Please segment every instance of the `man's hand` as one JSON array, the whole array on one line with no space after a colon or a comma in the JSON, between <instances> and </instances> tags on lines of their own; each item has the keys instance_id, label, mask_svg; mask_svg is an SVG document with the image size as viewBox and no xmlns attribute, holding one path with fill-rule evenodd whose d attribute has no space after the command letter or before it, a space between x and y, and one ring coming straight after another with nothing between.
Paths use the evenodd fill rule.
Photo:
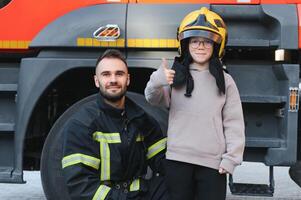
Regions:
<instances>
[{"instance_id":1,"label":"man's hand","mask_svg":"<svg viewBox=\"0 0 301 200\"><path fill-rule=\"evenodd\" d=\"M163 67L166 79L169 85L172 85L173 83L174 78L175 74L175 71L169 68L169 66L167 60L164 58L162 58L162 64L161 64Z\"/></svg>"}]
</instances>

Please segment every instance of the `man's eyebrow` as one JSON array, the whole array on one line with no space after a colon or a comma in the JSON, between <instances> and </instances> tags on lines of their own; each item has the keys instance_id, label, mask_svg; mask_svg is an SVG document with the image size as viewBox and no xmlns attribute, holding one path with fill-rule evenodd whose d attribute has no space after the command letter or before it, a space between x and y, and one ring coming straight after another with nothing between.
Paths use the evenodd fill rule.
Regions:
<instances>
[{"instance_id":1,"label":"man's eyebrow","mask_svg":"<svg viewBox=\"0 0 301 200\"><path fill-rule=\"evenodd\" d=\"M124 73L122 74L126 73L126 72L122 70L118 70L116 71L102 71L101 74L114 73Z\"/></svg>"},{"instance_id":2,"label":"man's eyebrow","mask_svg":"<svg viewBox=\"0 0 301 200\"><path fill-rule=\"evenodd\" d=\"M112 73L109 71L103 71L99 74Z\"/></svg>"},{"instance_id":3,"label":"man's eyebrow","mask_svg":"<svg viewBox=\"0 0 301 200\"><path fill-rule=\"evenodd\" d=\"M116 73L127 73L125 71L121 70L117 70Z\"/></svg>"}]
</instances>

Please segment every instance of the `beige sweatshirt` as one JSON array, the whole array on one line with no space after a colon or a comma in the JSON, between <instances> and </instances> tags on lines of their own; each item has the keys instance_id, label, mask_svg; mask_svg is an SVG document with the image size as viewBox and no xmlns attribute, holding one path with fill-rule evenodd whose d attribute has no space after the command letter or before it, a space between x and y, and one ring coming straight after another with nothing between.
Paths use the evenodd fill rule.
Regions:
<instances>
[{"instance_id":1,"label":"beige sweatshirt","mask_svg":"<svg viewBox=\"0 0 301 200\"><path fill-rule=\"evenodd\" d=\"M162 105L169 108L169 116L167 149L166 158L172 160L180 161L216 169L223 168L232 174L235 166L241 164L243 156L245 141L243 113L239 93L234 81L229 74L224 73L225 78L226 94L220 94L214 77L210 73L208 69L201 71L191 64L190 71L194 81L194 89L190 98L183 96L186 90L186 86L179 88L170 88L165 77L163 68L162 66L152 74L145 90L145 94L147 101L154 105Z\"/></svg>"}]
</instances>

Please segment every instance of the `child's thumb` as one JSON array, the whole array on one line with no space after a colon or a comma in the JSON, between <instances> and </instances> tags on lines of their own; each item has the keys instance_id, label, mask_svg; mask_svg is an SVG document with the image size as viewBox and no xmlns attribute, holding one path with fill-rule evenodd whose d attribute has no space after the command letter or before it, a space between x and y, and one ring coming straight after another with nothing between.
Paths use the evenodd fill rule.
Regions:
<instances>
[{"instance_id":1,"label":"child's thumb","mask_svg":"<svg viewBox=\"0 0 301 200\"><path fill-rule=\"evenodd\" d=\"M169 69L168 61L164 58L162 58L162 64L163 68L168 69Z\"/></svg>"}]
</instances>

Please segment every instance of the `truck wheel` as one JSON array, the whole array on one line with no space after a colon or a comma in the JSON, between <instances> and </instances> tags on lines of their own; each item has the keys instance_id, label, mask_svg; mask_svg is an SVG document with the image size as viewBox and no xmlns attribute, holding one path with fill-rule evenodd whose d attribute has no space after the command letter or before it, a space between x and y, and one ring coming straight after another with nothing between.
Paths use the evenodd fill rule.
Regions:
<instances>
[{"instance_id":1,"label":"truck wheel","mask_svg":"<svg viewBox=\"0 0 301 200\"><path fill-rule=\"evenodd\" d=\"M73 105L63 113L60 117L55 123L51 129L47 137L43 147L41 159L41 165L40 167L42 184L45 195L48 200L69 200L67 188L65 185L62 173L61 166L62 155L63 145L62 141L64 125L73 114L78 111L81 106L86 103L94 100L98 96L95 94L81 100ZM136 93L128 92L127 96L143 108L159 122L162 129L164 133L166 133L167 127L167 120L168 114L167 110L156 107L151 106L147 103L142 95Z\"/></svg>"}]
</instances>

